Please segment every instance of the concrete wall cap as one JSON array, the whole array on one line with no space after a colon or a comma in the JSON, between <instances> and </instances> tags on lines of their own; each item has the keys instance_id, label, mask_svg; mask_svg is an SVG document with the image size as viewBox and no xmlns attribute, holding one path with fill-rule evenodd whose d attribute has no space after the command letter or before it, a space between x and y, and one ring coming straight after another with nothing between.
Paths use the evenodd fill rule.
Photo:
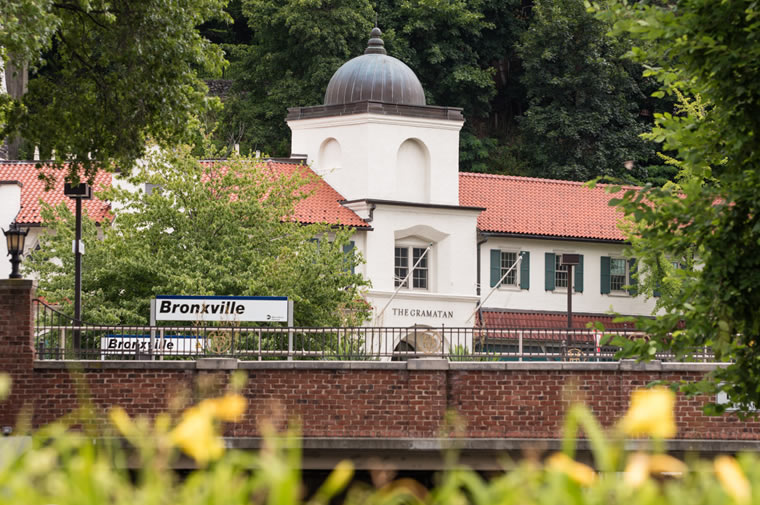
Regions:
<instances>
[{"instance_id":1,"label":"concrete wall cap","mask_svg":"<svg viewBox=\"0 0 760 505\"><path fill-rule=\"evenodd\" d=\"M620 371L645 372L692 372L705 373L730 365L726 363L715 363L637 362L630 360L617 362L460 362L437 358L418 358L405 361L239 361L234 358L202 358L196 361L128 360L35 360L34 369L68 369L73 367L91 370L106 369L126 369L137 370L141 369L188 370L231 370L240 369L253 370L276 369L329 370L437 370L499 372L504 371L544 371L548 370L572 372L595 371L611 372Z\"/></svg>"},{"instance_id":2,"label":"concrete wall cap","mask_svg":"<svg viewBox=\"0 0 760 505\"><path fill-rule=\"evenodd\" d=\"M654 360L646 362L638 362L634 360L621 360L619 366L620 370L629 371L662 371L663 367L662 365L662 361L658 360Z\"/></svg>"},{"instance_id":3,"label":"concrete wall cap","mask_svg":"<svg viewBox=\"0 0 760 505\"><path fill-rule=\"evenodd\" d=\"M437 358L415 358L407 361L407 366L408 370L428 370L432 371L437 370L449 370L449 362L447 359Z\"/></svg>"},{"instance_id":4,"label":"concrete wall cap","mask_svg":"<svg viewBox=\"0 0 760 505\"><path fill-rule=\"evenodd\" d=\"M238 360L235 358L200 358L195 363L198 370L236 370L238 367Z\"/></svg>"},{"instance_id":5,"label":"concrete wall cap","mask_svg":"<svg viewBox=\"0 0 760 505\"><path fill-rule=\"evenodd\" d=\"M462 362L454 361L450 363L450 369L453 371L480 371L478 370L487 371L502 371L507 370L507 362L470 362L464 361Z\"/></svg>"},{"instance_id":6,"label":"concrete wall cap","mask_svg":"<svg viewBox=\"0 0 760 505\"><path fill-rule=\"evenodd\" d=\"M196 368L195 362L191 361L165 361L157 360L153 361L131 360L86 360L80 361L58 360L36 360L33 365L35 369L60 369L67 370L72 369L93 370L116 369L143 370L147 369L158 370L192 370Z\"/></svg>"},{"instance_id":7,"label":"concrete wall cap","mask_svg":"<svg viewBox=\"0 0 760 505\"><path fill-rule=\"evenodd\" d=\"M0 289L15 288L24 288L29 289L36 288L37 281L30 279L0 279Z\"/></svg>"}]
</instances>

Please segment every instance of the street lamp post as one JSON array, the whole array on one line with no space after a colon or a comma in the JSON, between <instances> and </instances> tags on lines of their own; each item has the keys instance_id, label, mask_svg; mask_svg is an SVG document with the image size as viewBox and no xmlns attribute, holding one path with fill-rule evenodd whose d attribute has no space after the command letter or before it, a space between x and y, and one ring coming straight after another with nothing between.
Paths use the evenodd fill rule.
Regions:
<instances>
[{"instance_id":1,"label":"street lamp post","mask_svg":"<svg viewBox=\"0 0 760 505\"><path fill-rule=\"evenodd\" d=\"M68 183L64 183L64 195L74 199L76 205L75 210L75 239L73 245L73 250L75 257L74 318L76 326L81 325L81 257L84 253L84 249L81 238L82 200L91 199L92 195L92 187L85 183L74 184ZM76 352L79 350L81 342L80 334L80 330L73 330L73 346Z\"/></svg>"},{"instance_id":2,"label":"street lamp post","mask_svg":"<svg viewBox=\"0 0 760 505\"><path fill-rule=\"evenodd\" d=\"M567 316L568 338L568 347L572 346L572 302L573 280L573 267L580 264L580 254L562 254L561 257L560 264L567 267Z\"/></svg>"},{"instance_id":3,"label":"street lamp post","mask_svg":"<svg viewBox=\"0 0 760 505\"><path fill-rule=\"evenodd\" d=\"M2 230L6 237L7 249L8 253L11 257L10 261L12 266L12 271L8 278L23 278L19 271L19 267L24 250L25 244L25 238L29 231L28 227L25 231L22 231L18 224L14 221L10 226L9 230Z\"/></svg>"}]
</instances>

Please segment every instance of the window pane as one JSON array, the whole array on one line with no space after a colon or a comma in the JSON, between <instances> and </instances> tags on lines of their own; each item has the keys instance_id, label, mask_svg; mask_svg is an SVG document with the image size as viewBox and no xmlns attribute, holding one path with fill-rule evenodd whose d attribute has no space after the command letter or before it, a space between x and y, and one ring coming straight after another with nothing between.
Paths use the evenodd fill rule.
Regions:
<instances>
[{"instance_id":1,"label":"window pane","mask_svg":"<svg viewBox=\"0 0 760 505\"><path fill-rule=\"evenodd\" d=\"M394 281L395 288L396 287L400 286L408 274L408 248L395 247L395 258ZM404 287L407 287L408 283L404 283Z\"/></svg>"},{"instance_id":2,"label":"window pane","mask_svg":"<svg viewBox=\"0 0 760 505\"><path fill-rule=\"evenodd\" d=\"M509 252L501 251L501 270L500 274L502 277L508 272L509 268L513 266L517 259L517 252ZM517 268L513 268L501 283L504 285L515 286L517 282Z\"/></svg>"},{"instance_id":3,"label":"window pane","mask_svg":"<svg viewBox=\"0 0 760 505\"><path fill-rule=\"evenodd\" d=\"M417 265L414 269L412 277L413 283L413 288L422 289L427 289L428 285L428 258L427 254L424 254L426 250L425 248L413 248L413 265Z\"/></svg>"},{"instance_id":4,"label":"window pane","mask_svg":"<svg viewBox=\"0 0 760 505\"><path fill-rule=\"evenodd\" d=\"M567 265L561 265L561 254L555 254L555 287L562 288L567 288L568 286Z\"/></svg>"},{"instance_id":5,"label":"window pane","mask_svg":"<svg viewBox=\"0 0 760 505\"><path fill-rule=\"evenodd\" d=\"M624 259L620 259L612 258L610 261L610 288L614 291L623 291L623 286L627 285L626 276L627 261Z\"/></svg>"},{"instance_id":6,"label":"window pane","mask_svg":"<svg viewBox=\"0 0 760 505\"><path fill-rule=\"evenodd\" d=\"M625 275L626 271L626 259L620 259L612 258L610 261L610 271L611 275Z\"/></svg>"}]
</instances>

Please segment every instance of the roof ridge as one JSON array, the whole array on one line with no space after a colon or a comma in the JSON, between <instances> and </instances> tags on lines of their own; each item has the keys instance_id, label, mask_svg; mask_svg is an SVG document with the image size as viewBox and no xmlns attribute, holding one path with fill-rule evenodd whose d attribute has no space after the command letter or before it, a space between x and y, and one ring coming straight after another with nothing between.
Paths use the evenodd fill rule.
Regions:
<instances>
[{"instance_id":1,"label":"roof ridge","mask_svg":"<svg viewBox=\"0 0 760 505\"><path fill-rule=\"evenodd\" d=\"M58 160L0 160L0 165L29 165L44 164L42 165L55 163ZM61 162L67 164L70 162Z\"/></svg>"},{"instance_id":2,"label":"roof ridge","mask_svg":"<svg viewBox=\"0 0 760 505\"><path fill-rule=\"evenodd\" d=\"M478 178L510 180L533 182L538 182L552 184L568 185L581 187L586 185L588 182L564 180L562 179L553 179L513 175L491 174L484 173L460 172L460 177L465 176ZM597 183L596 186L600 187L619 186L622 188L641 189L641 186L637 186L629 184L605 183Z\"/></svg>"}]
</instances>

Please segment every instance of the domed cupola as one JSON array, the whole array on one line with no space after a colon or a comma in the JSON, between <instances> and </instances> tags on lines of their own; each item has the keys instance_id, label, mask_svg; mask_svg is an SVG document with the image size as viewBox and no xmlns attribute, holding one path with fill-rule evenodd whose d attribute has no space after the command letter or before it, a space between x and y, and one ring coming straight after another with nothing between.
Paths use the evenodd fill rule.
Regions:
<instances>
[{"instance_id":1,"label":"domed cupola","mask_svg":"<svg viewBox=\"0 0 760 505\"><path fill-rule=\"evenodd\" d=\"M459 205L458 162L459 132L464 122L461 108L427 105L423 88L413 70L397 59L387 55L379 28L374 27L365 53L345 63L332 76L325 93L324 104L289 108L286 120L292 131L291 152L305 155L310 166L348 202L368 199L452 206Z\"/></svg>"},{"instance_id":2,"label":"domed cupola","mask_svg":"<svg viewBox=\"0 0 760 505\"><path fill-rule=\"evenodd\" d=\"M426 105L423 87L414 72L405 64L399 60L387 55L379 28L375 27L371 32L368 46L363 55L352 59L340 67L332 77L327 87L324 102L325 106L371 101L393 104L420 106Z\"/></svg>"}]
</instances>

